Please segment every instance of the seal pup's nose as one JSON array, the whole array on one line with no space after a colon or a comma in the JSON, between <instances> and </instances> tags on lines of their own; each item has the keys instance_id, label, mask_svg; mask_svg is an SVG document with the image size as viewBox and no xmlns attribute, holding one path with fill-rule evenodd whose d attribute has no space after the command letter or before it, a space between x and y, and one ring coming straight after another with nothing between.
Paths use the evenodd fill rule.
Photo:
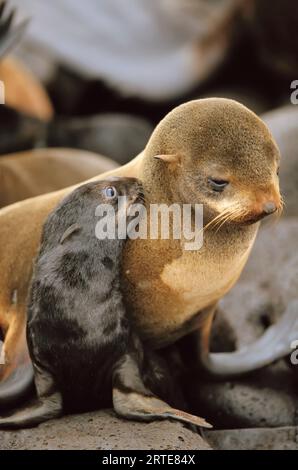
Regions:
<instances>
[{"instance_id":1,"label":"seal pup's nose","mask_svg":"<svg viewBox=\"0 0 298 470\"><path fill-rule=\"evenodd\" d=\"M277 205L272 201L268 201L263 205L263 209L264 213L269 214L267 215L274 213L277 209Z\"/></svg>"}]
</instances>

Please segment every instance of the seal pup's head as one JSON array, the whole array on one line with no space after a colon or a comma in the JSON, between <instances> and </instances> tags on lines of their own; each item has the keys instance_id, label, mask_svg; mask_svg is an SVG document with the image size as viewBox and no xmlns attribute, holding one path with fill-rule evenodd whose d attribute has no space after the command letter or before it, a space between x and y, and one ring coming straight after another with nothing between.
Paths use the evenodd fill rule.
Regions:
<instances>
[{"instance_id":1,"label":"seal pup's head","mask_svg":"<svg viewBox=\"0 0 298 470\"><path fill-rule=\"evenodd\" d=\"M137 178L129 177L123 177L111 176L103 180L99 180L93 183L87 183L86 186L94 184L94 187L91 186L95 192L100 191L103 202L117 206L117 199L122 196L122 197L126 197L127 202L125 207L128 212L132 204L136 204L142 202L144 197L143 193L143 189L141 183Z\"/></svg>"},{"instance_id":2,"label":"seal pup's head","mask_svg":"<svg viewBox=\"0 0 298 470\"><path fill-rule=\"evenodd\" d=\"M69 212L69 201L75 208L76 211L80 203L82 210L89 206L91 202L113 206L118 211L119 198L125 197L125 204L122 206L124 211L129 214L129 210L132 205L143 202L143 191L141 183L138 179L131 177L120 177L112 176L102 180L98 180L86 183L78 187L63 200L60 206L65 206Z\"/></svg>"},{"instance_id":3,"label":"seal pup's head","mask_svg":"<svg viewBox=\"0 0 298 470\"><path fill-rule=\"evenodd\" d=\"M145 150L145 156L143 168L143 180L145 191L152 202L164 202L166 193L169 201L184 203L203 204L205 224L210 222L247 224L256 222L265 216L281 209L282 201L279 189L278 172L280 157L279 151L268 128L254 113L236 101L222 98L212 98L192 101L177 107L164 118L154 131ZM149 185L154 179L154 185Z\"/></svg>"},{"instance_id":4,"label":"seal pup's head","mask_svg":"<svg viewBox=\"0 0 298 470\"><path fill-rule=\"evenodd\" d=\"M131 221L135 214L133 207L134 204L138 205L143 203L144 199L143 190L139 180L131 177L110 177L103 180L98 180L86 183L78 187L66 196L48 217L44 227L42 239L42 245L46 246L46 239L50 240L49 244L56 243L59 238L61 244L70 240L73 234L79 232L85 227L87 232L94 233L90 228L97 222L97 215L102 217L105 215L115 217L115 228ZM110 207L114 210L109 211Z\"/></svg>"}]
</instances>

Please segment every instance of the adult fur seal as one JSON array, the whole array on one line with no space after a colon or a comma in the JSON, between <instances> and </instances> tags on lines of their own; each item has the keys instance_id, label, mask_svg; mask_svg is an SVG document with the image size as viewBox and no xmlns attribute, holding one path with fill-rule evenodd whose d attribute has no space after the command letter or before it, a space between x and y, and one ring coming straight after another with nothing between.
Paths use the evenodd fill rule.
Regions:
<instances>
[{"instance_id":1,"label":"adult fur seal","mask_svg":"<svg viewBox=\"0 0 298 470\"><path fill-rule=\"evenodd\" d=\"M115 238L97 238L96 233L96 212L100 204L105 209L114 209L108 215L108 220L118 226L133 220L130 211L133 204L142 201L142 189L137 179L130 178L112 179L83 185L65 198L47 220L43 232L40 252L35 267L28 310L27 338L34 369L35 380L39 401L37 405L0 420L0 427L14 427L35 425L45 420L59 416L63 412L78 412L113 405L118 414L127 418L145 420L172 418L201 426L209 426L204 420L172 408L153 394L145 385L142 379L146 358L137 333L133 329L124 305L120 287L120 262L125 240L115 233ZM151 357L150 370L145 373L151 375L151 382L161 382L163 374L156 374L157 365ZM125 196L125 203L117 203Z\"/></svg>"},{"instance_id":2,"label":"adult fur seal","mask_svg":"<svg viewBox=\"0 0 298 470\"><path fill-rule=\"evenodd\" d=\"M266 346L262 349L253 344L243 352L210 355L208 341L214 312L219 299L230 290L239 277L253 245L261 218L281 208L278 179L279 151L266 125L252 112L233 100L213 98L189 102L176 108L163 119L153 133L144 151L130 163L109 174L136 177L142 181L147 202L203 203L206 227L212 219L225 224L214 227L210 226L204 230L204 245L200 251L183 251L183 240L137 240L132 244L129 240L124 249L122 274L125 300L132 312L144 339L156 347L171 343L191 331L199 331L199 356L207 369L216 374L237 374L263 366L291 351L288 330L294 335L298 335L296 330L288 328L286 334L279 330L279 324L269 328ZM31 275L32 261L37 252L43 223L49 213L71 189L35 198L2 209L0 213L0 244L1 254L0 305L1 325L5 335L4 350L6 361L2 374L5 381L0 388L0 402L7 402L23 394L22 380L10 380L19 369L18 365L23 366L21 378L28 377L28 357L24 333L26 321L26 301ZM296 319L291 316L285 320L288 326Z\"/></svg>"}]
</instances>

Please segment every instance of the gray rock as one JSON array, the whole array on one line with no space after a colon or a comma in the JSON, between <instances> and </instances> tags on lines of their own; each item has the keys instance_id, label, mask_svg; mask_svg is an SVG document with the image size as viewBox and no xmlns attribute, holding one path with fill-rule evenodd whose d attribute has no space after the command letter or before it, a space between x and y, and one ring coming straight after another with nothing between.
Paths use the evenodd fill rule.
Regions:
<instances>
[{"instance_id":1,"label":"gray rock","mask_svg":"<svg viewBox=\"0 0 298 470\"><path fill-rule=\"evenodd\" d=\"M69 147L87 150L107 156L111 158L120 164L125 164L143 150L152 132L153 128L146 120L139 117L123 114L113 114L111 113L77 118L59 119L54 120L48 127L46 139L46 144L51 147Z\"/></svg>"},{"instance_id":2,"label":"gray rock","mask_svg":"<svg viewBox=\"0 0 298 470\"><path fill-rule=\"evenodd\" d=\"M276 429L264 428L258 428L235 430L229 430L211 431L205 432L205 436L213 447L216 449L225 450L298 450L298 427L281 427Z\"/></svg>"},{"instance_id":3,"label":"gray rock","mask_svg":"<svg viewBox=\"0 0 298 470\"><path fill-rule=\"evenodd\" d=\"M111 410L105 410L86 414L69 416L56 420L49 421L40 425L36 428L14 431L0 431L0 450L58 450L62 449L75 450L83 449L88 450L178 450L209 450L210 446L195 432L178 422L162 421L157 421L150 423L142 423L131 421L127 421L117 418Z\"/></svg>"},{"instance_id":4,"label":"gray rock","mask_svg":"<svg viewBox=\"0 0 298 470\"><path fill-rule=\"evenodd\" d=\"M210 350L213 352L228 352L236 350L237 340L235 331L231 324L230 320L224 315L222 311L218 308L213 322L211 335L210 342Z\"/></svg>"},{"instance_id":5,"label":"gray rock","mask_svg":"<svg viewBox=\"0 0 298 470\"><path fill-rule=\"evenodd\" d=\"M297 269L297 246L298 218L291 217L282 219L276 224L267 224L261 227L248 262L238 282L232 290L220 303L225 316L235 329L239 347L247 344L261 335L266 327L276 321L283 313L290 302L298 298Z\"/></svg>"},{"instance_id":6,"label":"gray rock","mask_svg":"<svg viewBox=\"0 0 298 470\"><path fill-rule=\"evenodd\" d=\"M298 208L297 204L298 198L298 105L289 105L267 113L261 116L270 129L280 149L282 158L280 168L280 186L285 199L286 205L284 213L287 215L298 215Z\"/></svg>"},{"instance_id":7,"label":"gray rock","mask_svg":"<svg viewBox=\"0 0 298 470\"><path fill-rule=\"evenodd\" d=\"M211 382L195 383L192 389L192 402L198 404L193 411L202 415L218 429L233 428L264 427L276 427L294 425L298 425L298 399L293 375L288 367L282 361L276 364L245 378L215 383Z\"/></svg>"},{"instance_id":8,"label":"gray rock","mask_svg":"<svg viewBox=\"0 0 298 470\"><path fill-rule=\"evenodd\" d=\"M239 281L234 288L221 302L222 315L232 326L236 334L238 347L251 343L261 335L269 325L277 321L291 302L298 298L297 269L298 264L297 247L298 219L294 217L283 218L277 225L265 225L261 228L247 265ZM298 404L297 385L296 379L298 372L298 368L294 366L292 371L284 360L244 378L230 381L216 382L204 380L200 377L192 383L191 392L191 404L194 412L202 415L217 428L234 428L290 426L298 424L297 417Z\"/></svg>"}]
</instances>

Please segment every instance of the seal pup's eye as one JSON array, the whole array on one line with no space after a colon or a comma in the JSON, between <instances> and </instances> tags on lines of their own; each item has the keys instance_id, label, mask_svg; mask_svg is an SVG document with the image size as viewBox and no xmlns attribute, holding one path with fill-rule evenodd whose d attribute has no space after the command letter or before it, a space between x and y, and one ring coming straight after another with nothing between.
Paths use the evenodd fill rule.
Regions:
<instances>
[{"instance_id":1,"label":"seal pup's eye","mask_svg":"<svg viewBox=\"0 0 298 470\"><path fill-rule=\"evenodd\" d=\"M217 192L222 192L229 183L228 181L219 179L209 178L208 177L208 182L212 189Z\"/></svg>"},{"instance_id":2,"label":"seal pup's eye","mask_svg":"<svg viewBox=\"0 0 298 470\"><path fill-rule=\"evenodd\" d=\"M116 198L118 194L116 188L112 186L109 186L104 189L104 194L107 199L112 199Z\"/></svg>"}]
</instances>

